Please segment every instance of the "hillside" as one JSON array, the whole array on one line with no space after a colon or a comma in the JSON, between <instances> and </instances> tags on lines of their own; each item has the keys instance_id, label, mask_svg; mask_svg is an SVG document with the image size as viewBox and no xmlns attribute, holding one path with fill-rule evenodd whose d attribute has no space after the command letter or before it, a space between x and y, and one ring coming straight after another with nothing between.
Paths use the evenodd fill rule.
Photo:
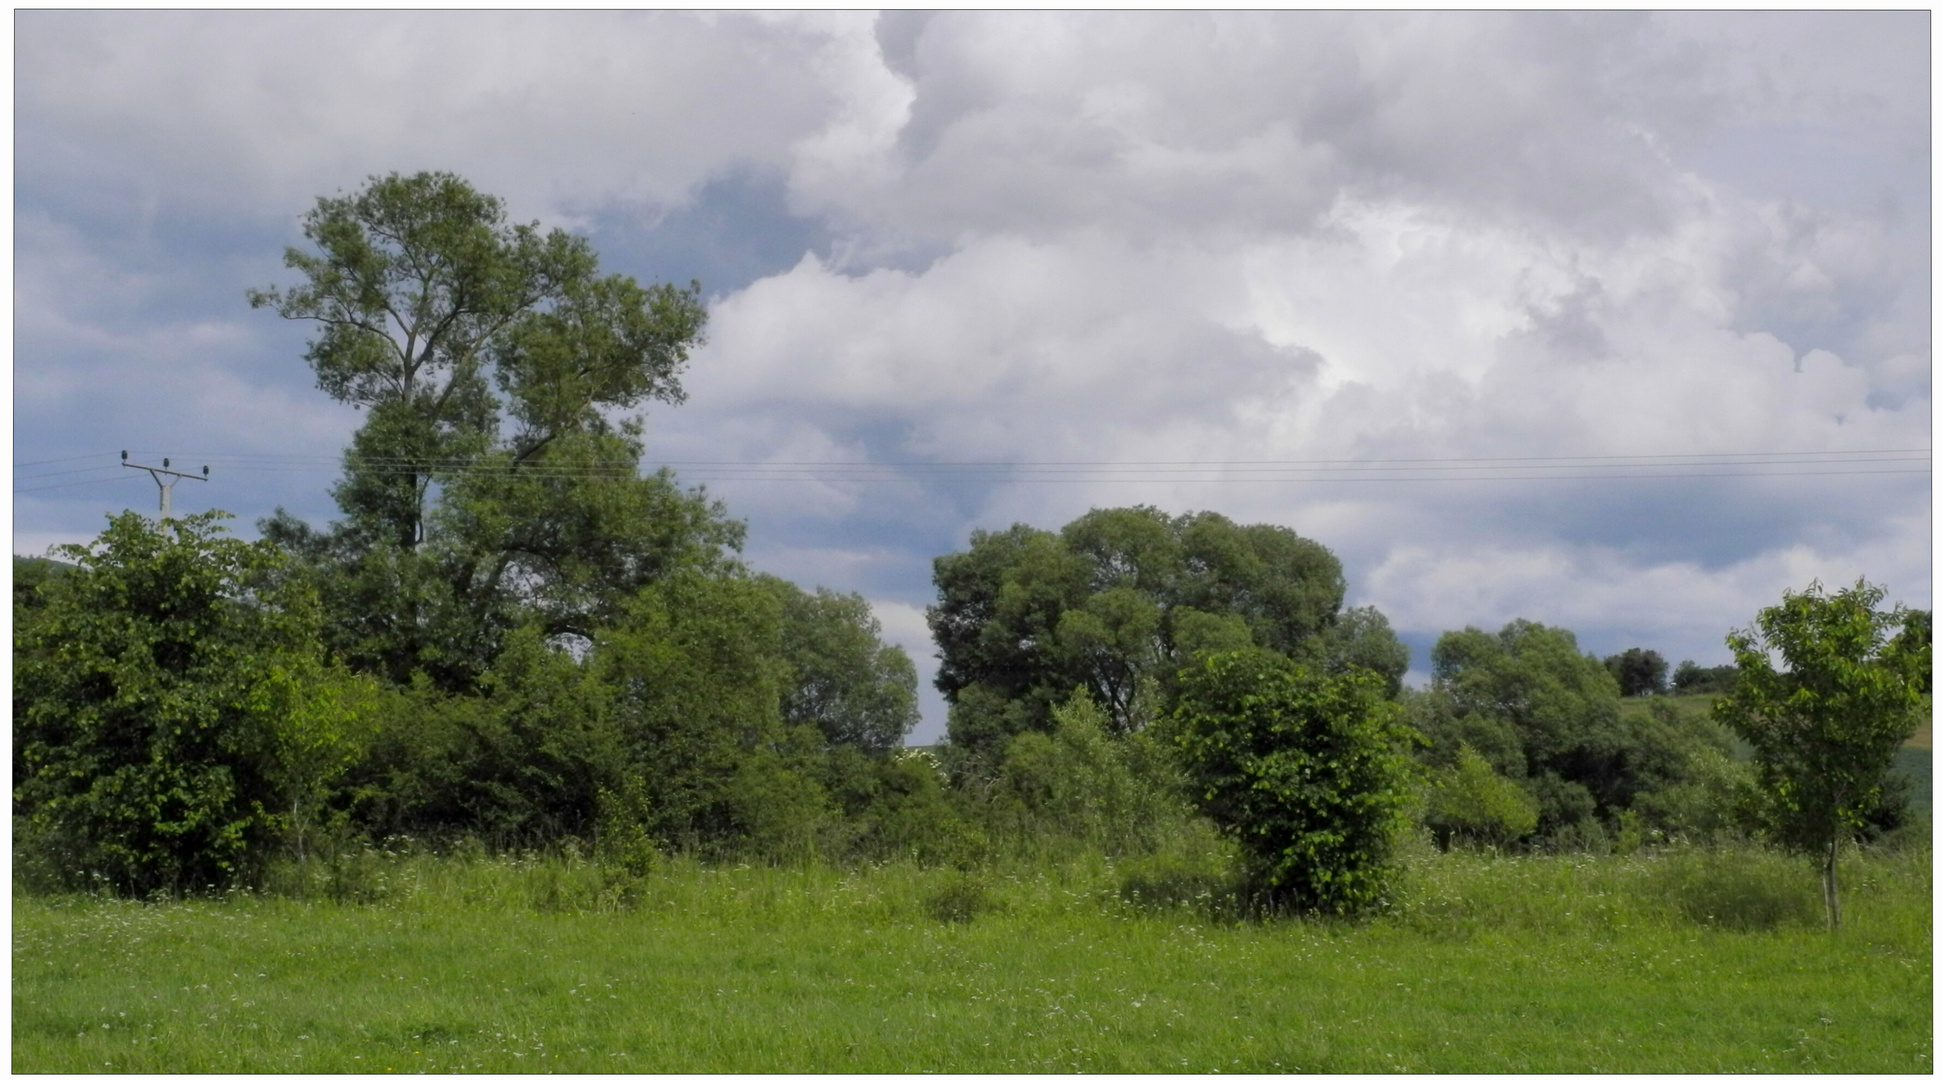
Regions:
<instances>
[{"instance_id":1,"label":"hillside","mask_svg":"<svg viewBox=\"0 0 1943 1080\"><path fill-rule=\"evenodd\" d=\"M1910 795L1912 805L1922 813L1929 813L1933 804L1932 775L1932 720L1925 720L1897 754L1892 766L1893 771L1908 777L1912 784ZM1635 697L1621 699L1622 713L1645 712L1654 701L1663 701L1685 716L1710 715L1715 704L1723 695L1710 694L1670 695L1657 698ZM1745 744L1736 739L1737 756L1746 757L1749 751Z\"/></svg>"}]
</instances>

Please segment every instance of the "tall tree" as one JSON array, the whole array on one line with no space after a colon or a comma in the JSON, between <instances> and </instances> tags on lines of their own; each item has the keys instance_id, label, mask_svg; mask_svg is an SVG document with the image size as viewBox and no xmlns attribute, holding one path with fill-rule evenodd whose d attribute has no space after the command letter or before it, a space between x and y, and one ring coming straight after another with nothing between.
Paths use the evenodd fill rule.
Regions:
<instances>
[{"instance_id":1,"label":"tall tree","mask_svg":"<svg viewBox=\"0 0 1943 1080\"><path fill-rule=\"evenodd\" d=\"M1473 748L1501 773L1524 783L1541 802L1540 831L1553 836L1600 829L1594 815L1624 806L1625 745L1617 687L1604 665L1594 656L1580 653L1573 632L1521 619L1512 621L1495 634L1474 628L1442 634L1432 650L1432 685L1420 709L1434 764L1453 766L1463 745Z\"/></svg>"},{"instance_id":2,"label":"tall tree","mask_svg":"<svg viewBox=\"0 0 1943 1080\"><path fill-rule=\"evenodd\" d=\"M1020 524L1000 533L975 532L968 551L940 556L933 567L940 600L926 612L941 654L937 685L951 703L951 743L987 761L997 761L1006 739L1026 730L1049 731L1052 708L1081 687L1104 709L1110 729L1121 734L1141 727L1160 711L1165 682L1199 649L1257 647L1342 668L1373 663L1395 668L1382 674L1399 679L1409 658L1379 615L1360 613L1334 638L1324 635L1337 621L1345 589L1340 563L1324 546L1277 525L1239 525L1216 513L1171 515L1152 507L1095 509L1053 533Z\"/></svg>"},{"instance_id":3,"label":"tall tree","mask_svg":"<svg viewBox=\"0 0 1943 1080\"><path fill-rule=\"evenodd\" d=\"M791 670L782 698L782 716L787 723L814 725L830 744L853 746L871 756L882 756L896 749L918 720L915 667L902 648L881 641L881 626L864 597L858 593L841 594L822 587L810 593L785 580L767 575L757 577L780 600L782 657Z\"/></svg>"},{"instance_id":4,"label":"tall tree","mask_svg":"<svg viewBox=\"0 0 1943 1080\"><path fill-rule=\"evenodd\" d=\"M1821 857L1825 904L1831 930L1841 922L1837 861L1843 838L1861 826L1883 795L1884 779L1896 751L1919 724L1930 688L1931 640L1929 612L1904 610L1878 611L1885 590L1861 581L1830 596L1817 581L1801 593L1785 592L1781 604L1760 611L1752 627L1731 632L1726 640L1735 657L1739 677L1732 694L1715 705L1717 715L1752 746L1758 775L1768 799L1774 833L1786 844Z\"/></svg>"},{"instance_id":5,"label":"tall tree","mask_svg":"<svg viewBox=\"0 0 1943 1080\"><path fill-rule=\"evenodd\" d=\"M375 177L354 194L321 198L302 222L312 250L288 249L284 262L304 278L297 286L250 291L250 303L319 326L305 355L323 391L367 414L345 455L345 477L333 491L344 518L323 534L282 513L263 523L265 534L321 568L333 646L356 662L402 683L420 669L452 689L475 684L512 625L536 619L547 636L589 637L627 595L681 565L711 565L740 543L741 529L698 492L682 492L666 472L640 476L641 422L624 414L650 401L681 403L680 373L706 322L698 287L642 286L624 275L603 275L586 239L509 221L502 203L447 172Z\"/></svg>"}]
</instances>

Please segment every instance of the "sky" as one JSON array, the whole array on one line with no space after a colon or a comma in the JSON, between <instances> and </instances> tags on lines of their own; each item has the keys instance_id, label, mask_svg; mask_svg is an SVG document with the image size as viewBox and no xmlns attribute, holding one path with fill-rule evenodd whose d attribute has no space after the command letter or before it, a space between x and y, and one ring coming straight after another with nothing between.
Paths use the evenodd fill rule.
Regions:
<instances>
[{"instance_id":1,"label":"sky","mask_svg":"<svg viewBox=\"0 0 1943 1080\"><path fill-rule=\"evenodd\" d=\"M154 509L156 487L118 454L213 471L174 490L177 512L224 508L242 536L276 508L327 522L337 458L361 417L318 391L302 356L309 328L247 307L245 289L294 281L281 259L313 201L391 171L449 170L505 200L512 216L587 235L608 271L703 286L711 322L683 378L689 401L645 410L647 457L706 487L746 523L753 568L865 596L925 683L918 744L945 729L925 620L933 558L1018 521L1053 529L1094 507L1143 504L1287 526L1330 547L1344 563L1350 604L1378 607L1411 647L1418 682L1440 632L1525 618L1572 629L1589 653L1652 647L1672 661L1727 662L1723 636L1791 589L1869 579L1912 607L1932 603L1929 13L706 13L17 11L14 16L14 552L89 539L120 509Z\"/></svg>"}]
</instances>

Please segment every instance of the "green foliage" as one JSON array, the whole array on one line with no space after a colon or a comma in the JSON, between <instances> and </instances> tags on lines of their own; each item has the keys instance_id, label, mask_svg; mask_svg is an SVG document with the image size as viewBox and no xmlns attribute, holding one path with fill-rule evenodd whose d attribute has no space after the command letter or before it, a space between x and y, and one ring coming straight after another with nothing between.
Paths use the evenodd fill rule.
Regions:
<instances>
[{"instance_id":1,"label":"green foliage","mask_svg":"<svg viewBox=\"0 0 1943 1080\"><path fill-rule=\"evenodd\" d=\"M915 677L901 652L883 645L861 597L805 594L775 579L691 570L675 573L639 591L576 658L530 625L511 633L474 694L449 695L424 678L390 696L380 737L351 780L359 818L374 835L479 836L496 849L550 846L566 839L636 831L660 848L764 859L881 857L919 850L928 858L949 858L970 842L929 759L909 761L886 746L907 724ZM609 858L611 845L595 843L596 855ZM631 809L616 820L616 798Z\"/></svg>"},{"instance_id":2,"label":"green foliage","mask_svg":"<svg viewBox=\"0 0 1943 1080\"><path fill-rule=\"evenodd\" d=\"M1538 800L1522 787L1496 773L1482 755L1467 745L1461 745L1454 765L1433 777L1426 823L1446 846L1454 838L1482 845L1503 846L1531 834L1539 822Z\"/></svg>"},{"instance_id":3,"label":"green foliage","mask_svg":"<svg viewBox=\"0 0 1943 1080\"><path fill-rule=\"evenodd\" d=\"M404 685L420 670L446 689L472 691L515 626L534 620L548 637L590 638L638 588L682 566L714 566L741 538L741 529L698 493L682 493L666 471L641 477L640 423L609 416L651 401L681 402L678 374L700 338L706 315L697 288L642 287L622 275L603 276L585 239L507 221L502 203L447 173L376 176L354 195L320 198L303 223L314 250L287 250L285 264L304 278L296 287L251 291L251 304L318 325L306 356L326 393L367 413L345 457L346 475L334 492L345 518L322 534L281 512L262 523L265 535L300 557L327 605L329 646L354 665Z\"/></svg>"},{"instance_id":4,"label":"green foliage","mask_svg":"<svg viewBox=\"0 0 1943 1080\"><path fill-rule=\"evenodd\" d=\"M603 863L620 869L635 877L646 878L662 860L660 850L649 830L652 819L652 810L644 781L637 774L622 778L619 791L603 788L597 793L598 815L595 854Z\"/></svg>"},{"instance_id":5,"label":"green foliage","mask_svg":"<svg viewBox=\"0 0 1943 1080\"><path fill-rule=\"evenodd\" d=\"M364 688L329 667L316 652L314 609L300 592L267 586L278 560L274 550L223 536L218 511L172 521L162 530L130 511L114 518L96 542L59 549L76 567L40 583L35 618L16 624L14 695L15 835L24 852L65 885L98 884L132 896L224 886L249 875L289 825L300 848L320 792L354 754L362 722Z\"/></svg>"},{"instance_id":6,"label":"green foliage","mask_svg":"<svg viewBox=\"0 0 1943 1080\"><path fill-rule=\"evenodd\" d=\"M942 556L934 561L934 578L942 597L926 614L941 660L936 684L951 704L951 745L994 761L1010 737L1024 730L1043 730L1049 723L1051 705L1065 698L1077 681L1053 647L1060 615L1086 592L1086 566L1063 547L1056 536L1021 524L999 533L974 532L970 551Z\"/></svg>"},{"instance_id":7,"label":"green foliage","mask_svg":"<svg viewBox=\"0 0 1943 1080\"><path fill-rule=\"evenodd\" d=\"M264 714L271 718L276 749L271 779L280 791L288 840L299 863L308 859L310 839L319 826L341 779L362 759L374 737L381 692L369 679L351 673L319 654L314 638L271 667L257 690Z\"/></svg>"},{"instance_id":8,"label":"green foliage","mask_svg":"<svg viewBox=\"0 0 1943 1080\"><path fill-rule=\"evenodd\" d=\"M807 777L789 775L789 766L817 751L822 740L813 727L785 724L780 705L791 674L781 657L782 608L772 588L749 578L684 572L643 589L627 605L624 619L597 635L587 666L620 743L620 759L644 775L658 836L678 847L711 850L734 846L744 838L807 845L806 828L827 813L819 788Z\"/></svg>"},{"instance_id":9,"label":"green foliage","mask_svg":"<svg viewBox=\"0 0 1943 1080\"><path fill-rule=\"evenodd\" d=\"M759 579L777 595L782 608L782 657L793 673L781 703L785 722L816 727L831 745L852 745L878 756L892 752L919 720L915 667L901 647L883 644L880 625L864 597L857 593L841 594L820 587L812 594L782 579L762 574Z\"/></svg>"},{"instance_id":10,"label":"green foliage","mask_svg":"<svg viewBox=\"0 0 1943 1080\"><path fill-rule=\"evenodd\" d=\"M1353 669L1368 670L1384 678L1387 697L1394 699L1400 694L1403 674L1409 669L1410 657L1409 648L1397 638L1386 617L1373 606L1345 609L1312 642L1305 655L1318 661L1332 674L1341 674Z\"/></svg>"},{"instance_id":11,"label":"green foliage","mask_svg":"<svg viewBox=\"0 0 1943 1080\"><path fill-rule=\"evenodd\" d=\"M1379 614L1368 608L1338 615L1345 589L1339 562L1323 546L1276 525L1241 526L1214 512L1172 516L1145 506L1090 511L1055 534L1020 524L998 533L976 532L968 550L939 557L933 567L940 600L927 611L941 660L937 683L951 704L950 737L954 748L989 767L1002 758L1007 740L1024 731L1050 731L1052 708L1083 687L1104 712L1111 732L1139 731L1166 707L1167 682L1196 652L1260 646L1343 670L1355 665L1380 671L1394 688L1408 664L1408 654Z\"/></svg>"},{"instance_id":12,"label":"green foliage","mask_svg":"<svg viewBox=\"0 0 1943 1080\"><path fill-rule=\"evenodd\" d=\"M1433 650L1433 681L1428 691L1407 698L1412 722L1429 737L1429 763L1446 769L1455 766L1460 748L1468 745L1502 775L1523 785L1540 803L1536 844L1559 849L1603 848L1621 826L1621 815L1636 809L1649 812L1626 819L1635 827L1655 829L1659 838L1729 828L1724 818L1696 804L1733 787L1727 764L1732 742L1723 728L1702 711L1676 706L1664 698L1622 698L1609 664L1579 652L1572 632L1518 619L1494 635L1472 628L1442 635Z\"/></svg>"},{"instance_id":13,"label":"green foliage","mask_svg":"<svg viewBox=\"0 0 1943 1080\"><path fill-rule=\"evenodd\" d=\"M600 790L621 791L628 764L624 742L614 727L600 691L571 656L546 644L535 627L512 634L473 695L448 695L421 674L412 686L389 695L380 737L353 779L360 792L358 813L374 835L479 836L495 847L543 845L590 832L597 820Z\"/></svg>"},{"instance_id":14,"label":"green foliage","mask_svg":"<svg viewBox=\"0 0 1943 1080\"><path fill-rule=\"evenodd\" d=\"M1606 657L1604 663L1618 685L1621 695L1627 697L1666 693L1667 689L1667 662L1657 651L1632 648L1622 653Z\"/></svg>"},{"instance_id":15,"label":"green foliage","mask_svg":"<svg viewBox=\"0 0 1943 1080\"><path fill-rule=\"evenodd\" d=\"M15 619L18 623L44 607L45 601L39 590L48 580L72 569L70 564L52 559L14 555L13 560L13 591Z\"/></svg>"},{"instance_id":16,"label":"green foliage","mask_svg":"<svg viewBox=\"0 0 1943 1080\"><path fill-rule=\"evenodd\" d=\"M1118 855L1153 852L1181 832L1192 811L1180 792L1181 779L1165 748L1147 731L1117 738L1109 734L1105 714L1081 688L1053 711L1053 731L1023 733L1009 742L993 788L994 802L986 809L1000 831L1028 847L1048 844Z\"/></svg>"},{"instance_id":17,"label":"green foliage","mask_svg":"<svg viewBox=\"0 0 1943 1080\"><path fill-rule=\"evenodd\" d=\"M987 837L964 817L947 787L942 764L929 751L910 749L879 756L868 756L854 746L837 745L829 752L825 785L839 805L851 830L845 845L859 859L874 861L910 858L923 865L975 865L982 862L988 846Z\"/></svg>"},{"instance_id":18,"label":"green foliage","mask_svg":"<svg viewBox=\"0 0 1943 1080\"><path fill-rule=\"evenodd\" d=\"M983 913L1003 909L1003 905L992 896L988 883L979 875L960 870L951 874L942 885L926 895L923 900L924 910L933 918L944 923L966 923Z\"/></svg>"},{"instance_id":19,"label":"green foliage","mask_svg":"<svg viewBox=\"0 0 1943 1080\"><path fill-rule=\"evenodd\" d=\"M1518 619L1493 635L1474 628L1443 634L1433 649L1433 687L1448 695L1460 726L1498 725L1511 730L1531 772L1557 767L1569 757L1593 748L1601 729L1615 725L1618 715L1618 688L1599 660L1579 652L1572 632ZM1516 762L1492 762L1502 769ZM1483 751L1486 743L1472 742Z\"/></svg>"},{"instance_id":20,"label":"green foliage","mask_svg":"<svg viewBox=\"0 0 1943 1080\"><path fill-rule=\"evenodd\" d=\"M1727 635L1740 674L1734 692L1716 705L1717 715L1752 747L1769 832L1785 845L1823 857L1825 902L1831 928L1841 925L1836 859L1843 839L1863 827L1885 798L1885 778L1896 752L1925 715L1931 653L1929 614L1902 608L1878 612L1884 590L1862 581L1829 596L1818 582L1757 614L1755 626Z\"/></svg>"},{"instance_id":21,"label":"green foliage","mask_svg":"<svg viewBox=\"0 0 1943 1080\"><path fill-rule=\"evenodd\" d=\"M1172 722L1192 794L1208 815L1239 842L1260 894L1272 905L1335 913L1359 911L1381 898L1393 872L1391 852L1404 825L1411 769L1406 751L1412 735L1396 706L1384 700L1381 678L1363 670L1336 677L1318 673L1264 650L1209 655L1182 673L1180 694Z\"/></svg>"},{"instance_id":22,"label":"green foliage","mask_svg":"<svg viewBox=\"0 0 1943 1080\"><path fill-rule=\"evenodd\" d=\"M1752 784L1752 767L1735 757L1731 734L1713 717L1709 699L1655 697L1649 701L1622 702L1621 721L1627 740L1628 761L1636 778L1623 812L1632 813L1646 840L1710 841L1745 835L1748 826L1742 808Z\"/></svg>"},{"instance_id":23,"label":"green foliage","mask_svg":"<svg viewBox=\"0 0 1943 1080\"><path fill-rule=\"evenodd\" d=\"M1704 668L1690 660L1683 660L1675 670L1672 679L1673 692L1679 694L1715 694L1732 692L1737 675L1737 667L1732 664Z\"/></svg>"}]
</instances>

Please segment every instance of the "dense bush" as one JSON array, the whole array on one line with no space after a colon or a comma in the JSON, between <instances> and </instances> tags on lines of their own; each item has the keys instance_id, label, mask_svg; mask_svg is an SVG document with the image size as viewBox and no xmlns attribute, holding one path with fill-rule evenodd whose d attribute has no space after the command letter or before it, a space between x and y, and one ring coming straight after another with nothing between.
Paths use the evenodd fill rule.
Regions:
<instances>
[{"instance_id":1,"label":"dense bush","mask_svg":"<svg viewBox=\"0 0 1943 1080\"><path fill-rule=\"evenodd\" d=\"M1453 769L1463 748L1470 747L1499 774L1521 785L1539 804L1533 844L1558 849L1601 849L1613 841L1624 813L1635 812L1661 835L1718 835L1733 826L1718 799L1737 788L1729 734L1710 715L1659 696L1623 701L1609 663L1579 652L1572 632L1518 619L1494 634L1472 628L1442 635L1433 650L1433 679L1428 690L1407 696L1411 721L1429 738L1424 758L1436 768Z\"/></svg>"},{"instance_id":2,"label":"dense bush","mask_svg":"<svg viewBox=\"0 0 1943 1080\"><path fill-rule=\"evenodd\" d=\"M1020 848L1099 851L1110 856L1151 853L1181 836L1193 813L1182 792L1182 779L1167 749L1147 730L1117 737L1109 734L1107 717L1082 688L1053 710L1053 728L1049 733L1027 732L1012 739L985 801L972 809L988 822L988 830L1011 838Z\"/></svg>"},{"instance_id":3,"label":"dense bush","mask_svg":"<svg viewBox=\"0 0 1943 1080\"><path fill-rule=\"evenodd\" d=\"M1517 784L1497 774L1487 760L1468 745L1462 745L1455 764L1432 777L1426 821L1440 843L1447 847L1453 840L1500 847L1527 836L1537 827L1539 812L1537 799Z\"/></svg>"},{"instance_id":4,"label":"dense bush","mask_svg":"<svg viewBox=\"0 0 1943 1080\"><path fill-rule=\"evenodd\" d=\"M222 536L219 511L155 525L131 512L115 517L97 542L60 549L76 566L39 583L36 609L15 624L14 751L16 851L58 881L72 885L98 884L136 895L224 886L249 877L280 838L295 835L298 854L328 786L359 751L368 690L332 665L320 653L315 605L300 590L266 587L279 558L271 548Z\"/></svg>"},{"instance_id":5,"label":"dense bush","mask_svg":"<svg viewBox=\"0 0 1943 1080\"><path fill-rule=\"evenodd\" d=\"M1360 911L1381 897L1393 871L1392 848L1406 824L1412 769L1406 752L1413 734L1384 695L1381 677L1363 670L1337 676L1318 673L1264 649L1206 655L1184 672L1171 725L1193 796L1205 812L1237 841L1245 857L1255 895L1268 906L1335 913Z\"/></svg>"}]
</instances>

